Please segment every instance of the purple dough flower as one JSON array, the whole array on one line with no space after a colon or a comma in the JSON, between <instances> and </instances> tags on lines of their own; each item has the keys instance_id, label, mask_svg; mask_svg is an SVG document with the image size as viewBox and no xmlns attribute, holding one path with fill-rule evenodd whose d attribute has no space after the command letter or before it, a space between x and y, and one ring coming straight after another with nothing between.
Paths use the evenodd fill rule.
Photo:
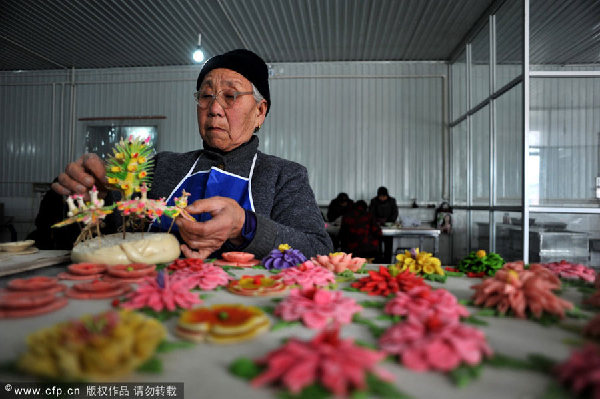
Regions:
<instances>
[{"instance_id":1,"label":"purple dough flower","mask_svg":"<svg viewBox=\"0 0 600 399\"><path fill-rule=\"evenodd\" d=\"M264 258L262 262L264 266L268 269L284 269L295 266L299 264L303 263L307 260L305 256L298 250L292 249L286 244L281 244L278 249L273 249L268 256Z\"/></svg>"}]
</instances>

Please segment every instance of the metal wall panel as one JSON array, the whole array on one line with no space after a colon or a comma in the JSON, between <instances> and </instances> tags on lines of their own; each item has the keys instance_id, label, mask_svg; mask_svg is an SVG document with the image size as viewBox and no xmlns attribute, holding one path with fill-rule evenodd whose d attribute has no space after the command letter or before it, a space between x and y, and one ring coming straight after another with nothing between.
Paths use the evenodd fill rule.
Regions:
<instances>
[{"instance_id":1,"label":"metal wall panel","mask_svg":"<svg viewBox=\"0 0 600 399\"><path fill-rule=\"evenodd\" d=\"M443 87L448 67L443 63L392 63L373 63L272 64L271 71L272 109L260 134L262 151L299 162L307 167L311 183L319 203L327 203L341 191L346 191L354 198L370 199L379 185L386 185L401 204L408 204L413 197L420 202L437 203L441 200L443 179ZM164 116L159 122L158 150L187 151L201 147L193 98L198 67L153 68L69 71L11 74L0 74L0 108L1 142L0 201L5 201L7 216L18 212L13 209L33 196L32 182L50 182L66 165L84 152L86 124L103 122L80 122L79 118L107 118L107 123L115 117ZM75 111L71 113L71 92ZM30 208L24 215L36 215Z\"/></svg>"}]
</instances>

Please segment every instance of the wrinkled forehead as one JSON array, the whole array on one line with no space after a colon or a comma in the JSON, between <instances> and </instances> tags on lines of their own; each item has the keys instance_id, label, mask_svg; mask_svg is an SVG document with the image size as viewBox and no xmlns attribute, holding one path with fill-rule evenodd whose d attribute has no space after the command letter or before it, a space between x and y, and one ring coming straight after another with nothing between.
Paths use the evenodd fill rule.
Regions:
<instances>
[{"instance_id":1,"label":"wrinkled forehead","mask_svg":"<svg viewBox=\"0 0 600 399\"><path fill-rule=\"evenodd\" d=\"M238 72L229 69L221 68L216 68L218 69L211 70L204 78L200 86L202 88L231 88L243 90L251 90L251 82Z\"/></svg>"}]
</instances>

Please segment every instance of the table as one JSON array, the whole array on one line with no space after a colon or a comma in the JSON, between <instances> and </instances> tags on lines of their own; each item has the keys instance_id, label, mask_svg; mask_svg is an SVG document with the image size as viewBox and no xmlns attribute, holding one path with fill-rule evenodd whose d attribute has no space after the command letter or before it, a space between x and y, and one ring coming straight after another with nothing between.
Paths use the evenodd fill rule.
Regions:
<instances>
[{"instance_id":1,"label":"table","mask_svg":"<svg viewBox=\"0 0 600 399\"><path fill-rule=\"evenodd\" d=\"M382 235L385 237L393 237L392 250L390 263L395 263L395 252L400 246L400 240L407 237L414 238L418 238L419 242L419 248L423 250L423 244L425 239L432 239L434 245L433 256L439 257L439 238L441 230L439 229L424 226L422 227L382 227Z\"/></svg>"},{"instance_id":2,"label":"table","mask_svg":"<svg viewBox=\"0 0 600 399\"><path fill-rule=\"evenodd\" d=\"M311 339L317 332L301 326L294 326L267 333L247 342L223 346L203 344L159 354L164 368L161 374L147 374L136 372L113 382L157 383L184 382L185 398L201 399L236 398L254 399L275 398L278 391L273 388L252 389L245 380L231 376L227 370L228 365L239 357L258 358L280 346L284 338L296 336L302 339ZM529 371L506 369L496 369L485 365L480 379L463 388L456 388L445 375L437 372L417 373L403 367L394 361L387 361L380 364L395 376L395 386L415 399L441 397L452 399L485 398L490 399L513 398L540 398L551 380L548 376ZM528 353L539 353L558 361L566 359L572 349L564 342L579 339L578 334L556 327L545 327L536 323L507 317L499 318L478 316L488 322L487 326L480 327L486 334L489 344L496 352L524 359ZM110 300L77 300L71 299L68 306L56 312L31 318L0 320L0 364L15 359L25 350L25 337L28 332L85 314L106 311L110 306ZM274 306L272 298L258 297L239 297L222 290L209 292L204 304L227 303L243 303L261 306ZM455 277L449 277L445 284L429 282L432 286L449 290L459 299L469 299L472 291L469 287L481 280ZM377 342L363 325L353 323L343 327L340 334L344 337L354 337L373 344ZM10 278L38 275L54 275L66 268L65 264L38 269L0 278L0 286L4 286ZM14 384L26 381L36 381L33 377L9 374L0 370L0 382ZM382 325L389 323L376 318L381 314L379 309L365 308L360 315ZM580 305L582 295L570 286L560 295ZM367 296L362 293L343 291L344 296L352 297L358 301L375 300L385 301L385 298ZM178 340L173 334L176 321L173 317L164 323L168 331L168 340ZM263 270L251 269L233 272L238 275L269 273ZM584 321L569 319L569 324L583 324ZM269 316L274 322L278 319L273 316ZM377 266L368 265L372 270ZM476 308L468 307L473 312Z\"/></svg>"}]
</instances>

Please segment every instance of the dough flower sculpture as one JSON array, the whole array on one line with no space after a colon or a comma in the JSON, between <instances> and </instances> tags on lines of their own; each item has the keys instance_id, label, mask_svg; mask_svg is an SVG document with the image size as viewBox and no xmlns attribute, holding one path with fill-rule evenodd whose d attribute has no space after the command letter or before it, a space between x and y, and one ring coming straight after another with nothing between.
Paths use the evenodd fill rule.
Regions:
<instances>
[{"instance_id":1,"label":"dough flower sculpture","mask_svg":"<svg viewBox=\"0 0 600 399\"><path fill-rule=\"evenodd\" d=\"M378 367L377 363L385 357L385 353L369 349L355 345L353 339L340 339L339 334L339 329L327 329L320 333L310 341L303 341L293 337L282 346L256 362L266 365L266 370L252 380L251 384L256 387L271 383L280 382L293 393L299 393L305 387L317 382L336 395L345 396L355 389L366 389L366 373L372 373L383 380L390 381L394 378L390 373Z\"/></svg>"},{"instance_id":2,"label":"dough flower sculpture","mask_svg":"<svg viewBox=\"0 0 600 399\"><path fill-rule=\"evenodd\" d=\"M112 213L115 205L108 206L104 206L104 200L98 198L98 191L95 185L89 192L90 196L90 202L85 203L82 195L72 195L67 198L67 204L69 209L67 214L68 218L52 226L53 228L62 227L74 223L83 223L85 226L76 240L75 245L81 241L93 238L94 230L97 236L100 236L100 223L107 215ZM76 200L77 206L75 204Z\"/></svg>"},{"instance_id":3,"label":"dough flower sculpture","mask_svg":"<svg viewBox=\"0 0 600 399\"><path fill-rule=\"evenodd\" d=\"M388 301L383 309L386 314L407 317L412 317L424 322L433 315L437 315L439 319L455 322L459 322L461 317L469 317L469 312L465 307L459 304L455 296L445 289L432 290L429 286L417 286L406 292L397 292L396 297Z\"/></svg>"},{"instance_id":4,"label":"dough flower sculpture","mask_svg":"<svg viewBox=\"0 0 600 399\"><path fill-rule=\"evenodd\" d=\"M408 250L403 254L398 254L396 257L397 261L395 265L390 267L392 274L401 272L408 271L414 274L423 274L428 275L433 274L444 275L444 272L441 266L441 261L437 258L432 256L432 253L424 252L420 252L418 248L414 248L409 251Z\"/></svg>"},{"instance_id":5,"label":"dough flower sculpture","mask_svg":"<svg viewBox=\"0 0 600 399\"><path fill-rule=\"evenodd\" d=\"M480 283L471 287L475 292L473 299L475 305L482 305L486 307L494 307L503 314L510 310L519 318L526 318L528 310L535 318L541 318L543 311L563 318L565 311L574 308L571 303L555 295L552 290L558 290L561 284L557 277L541 266L535 264L528 270L523 269L520 264L513 263L506 265L496 272L495 276L487 279Z\"/></svg>"},{"instance_id":6,"label":"dough flower sculpture","mask_svg":"<svg viewBox=\"0 0 600 399\"><path fill-rule=\"evenodd\" d=\"M139 313L122 310L118 312L110 311L96 315L87 315L77 320L64 322L35 332L27 337L27 352L22 355L18 361L18 367L25 372L52 379L71 380L113 380L136 369L153 355L157 346L166 337L166 330L156 319L147 317Z\"/></svg>"},{"instance_id":7,"label":"dough flower sculpture","mask_svg":"<svg viewBox=\"0 0 600 399\"><path fill-rule=\"evenodd\" d=\"M327 269L336 273L341 273L348 269L354 272L358 271L366 262L365 258L356 257L352 258L352 254L348 254L343 252L334 252L336 253L331 253L327 256L323 255L318 255L310 259L314 262Z\"/></svg>"},{"instance_id":8,"label":"dough flower sculpture","mask_svg":"<svg viewBox=\"0 0 600 399\"><path fill-rule=\"evenodd\" d=\"M460 272L464 272L470 277L482 277L486 275L492 276L503 266L504 262L503 258L499 255L495 253L488 253L484 250L479 250L477 251L473 251L458 263L457 268Z\"/></svg>"},{"instance_id":9,"label":"dough flower sculpture","mask_svg":"<svg viewBox=\"0 0 600 399\"><path fill-rule=\"evenodd\" d=\"M597 375L600 374L600 347L590 343L581 348L573 352L567 361L557 366L554 371L560 381L571 388L574 393L578 395L588 392L590 398L598 398L600 395L600 380Z\"/></svg>"},{"instance_id":10,"label":"dough flower sculpture","mask_svg":"<svg viewBox=\"0 0 600 399\"><path fill-rule=\"evenodd\" d=\"M114 188L122 192L123 200L129 200L134 192L139 192L142 185L149 185L151 181L150 173L154 163L152 156L152 147L148 146L150 137L143 141L130 135L128 142L120 141L113 150L113 155L107 159L107 175L108 183Z\"/></svg>"},{"instance_id":11,"label":"dough flower sculpture","mask_svg":"<svg viewBox=\"0 0 600 399\"><path fill-rule=\"evenodd\" d=\"M594 269L586 266L582 264L574 264L564 260L563 261L544 264L540 264L544 267L550 270L554 274L561 278L573 279L577 279L592 283L594 282L596 277L596 273Z\"/></svg>"},{"instance_id":12,"label":"dough flower sculpture","mask_svg":"<svg viewBox=\"0 0 600 399\"><path fill-rule=\"evenodd\" d=\"M278 275L283 282L287 285L292 285L296 284L305 290L316 286L319 287L325 287L335 283L335 275L330 271L316 264L309 260L308 260L298 266L285 269Z\"/></svg>"},{"instance_id":13,"label":"dough flower sculpture","mask_svg":"<svg viewBox=\"0 0 600 399\"><path fill-rule=\"evenodd\" d=\"M270 254L262 260L263 265L268 269L284 269L295 266L304 262L307 260L306 258L299 250L293 249L287 244L280 244L277 249L272 250Z\"/></svg>"},{"instance_id":14,"label":"dough flower sculpture","mask_svg":"<svg viewBox=\"0 0 600 399\"><path fill-rule=\"evenodd\" d=\"M484 356L490 356L492 352L485 339L483 332L474 328L464 325L450 318L440 317L439 313L432 313L423 318L410 315L405 322L395 324L384 332L379 341L380 348L390 354L394 354L399 356L404 366L416 371L437 370L447 372L452 370L464 363L471 365L475 365L481 362Z\"/></svg>"},{"instance_id":15,"label":"dough flower sculpture","mask_svg":"<svg viewBox=\"0 0 600 399\"><path fill-rule=\"evenodd\" d=\"M408 271L404 271L394 275L390 274L389 270L385 266L380 266L379 271L369 271L369 276L361 278L361 279L351 284L351 286L369 294L370 295L376 295L387 296L392 293L400 291L407 291L416 286L421 286L426 284L421 277L418 277Z\"/></svg>"},{"instance_id":16,"label":"dough flower sculpture","mask_svg":"<svg viewBox=\"0 0 600 399\"><path fill-rule=\"evenodd\" d=\"M307 327L314 329L321 329L331 322L342 324L349 324L352 320L352 316L362 310L362 307L356 303L354 299L343 296L340 291L331 291L320 289L313 288L304 290L296 289L291 290L290 294L275 308L275 314L286 321L302 320Z\"/></svg>"},{"instance_id":17,"label":"dough flower sculpture","mask_svg":"<svg viewBox=\"0 0 600 399\"><path fill-rule=\"evenodd\" d=\"M120 305L129 309L138 309L148 307L158 312L164 310L174 311L177 307L187 309L191 308L193 305L203 303L196 294L190 292L193 282L189 277L177 274L173 276L169 276L167 272L163 270L158 273L155 279L142 284L133 292L128 295L128 300Z\"/></svg>"},{"instance_id":18,"label":"dough flower sculpture","mask_svg":"<svg viewBox=\"0 0 600 399\"><path fill-rule=\"evenodd\" d=\"M207 263L202 266L186 269L175 272L171 277L176 279L181 276L183 278L189 280L191 290L196 287L202 290L212 290L220 286L227 286L230 280L232 279L223 268Z\"/></svg>"}]
</instances>

